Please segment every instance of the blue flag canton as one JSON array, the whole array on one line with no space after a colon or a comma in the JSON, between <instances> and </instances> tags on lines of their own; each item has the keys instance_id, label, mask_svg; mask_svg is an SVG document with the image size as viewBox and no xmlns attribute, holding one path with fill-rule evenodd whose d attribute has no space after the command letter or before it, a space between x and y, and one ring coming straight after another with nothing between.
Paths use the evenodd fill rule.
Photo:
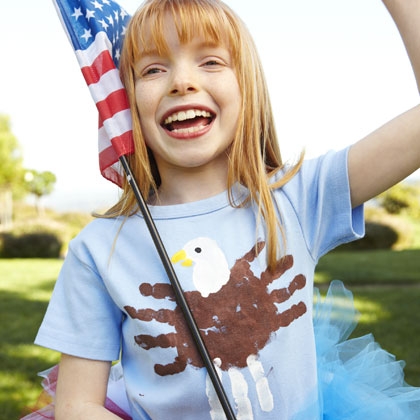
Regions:
<instances>
[{"instance_id":1,"label":"blue flag canton","mask_svg":"<svg viewBox=\"0 0 420 420\"><path fill-rule=\"evenodd\" d=\"M120 54L127 26L131 16L116 2L109 0L96 0L92 1L80 0L69 0L67 3L67 20L66 24L72 26L67 28L70 33L75 49L87 49L95 40L96 35L100 32L105 32L112 46L112 57L117 69L119 66Z\"/></svg>"}]
</instances>

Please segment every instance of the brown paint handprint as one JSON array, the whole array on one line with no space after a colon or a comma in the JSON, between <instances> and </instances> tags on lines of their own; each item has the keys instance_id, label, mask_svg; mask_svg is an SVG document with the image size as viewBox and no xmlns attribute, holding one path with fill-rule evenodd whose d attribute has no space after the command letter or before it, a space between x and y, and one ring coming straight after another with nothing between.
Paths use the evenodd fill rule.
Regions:
<instances>
[{"instance_id":1,"label":"brown paint handprint","mask_svg":"<svg viewBox=\"0 0 420 420\"><path fill-rule=\"evenodd\" d=\"M235 263L229 271L223 254L215 242L208 238L197 238L186 244L182 251L173 257L173 262L181 262L187 266L194 264L193 281L198 290L184 293L210 354L218 369L229 372L230 377L239 383L243 375L238 374L238 369L249 367L256 382L267 381L257 355L270 342L271 335L281 328L286 327L308 311L303 301L293 305L280 313L276 304L287 302L296 291L305 288L306 278L303 274L296 275L287 287L269 291L268 286L293 267L293 258L290 254L281 259L273 271L264 270L258 278L252 271L251 264L266 245L260 242ZM130 317L144 321L154 320L171 325L175 332L157 336L137 335L134 340L141 347L147 350L153 348L176 348L177 356L172 363L164 365L155 364L155 372L162 376L179 373L185 370L187 364L200 368L204 366L183 318L182 312L178 306L173 310L136 309L127 305L125 308ZM171 285L161 283L153 285L144 283L139 286L141 295L161 299L175 300ZM265 387L258 387L263 390L261 398L269 401L265 403L266 411L271 411L270 393L267 383Z\"/></svg>"}]
</instances>

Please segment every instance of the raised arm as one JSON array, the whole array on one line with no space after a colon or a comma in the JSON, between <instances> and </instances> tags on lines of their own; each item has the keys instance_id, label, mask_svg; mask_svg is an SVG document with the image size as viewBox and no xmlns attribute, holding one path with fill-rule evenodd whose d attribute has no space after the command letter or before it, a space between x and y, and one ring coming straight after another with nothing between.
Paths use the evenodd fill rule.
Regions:
<instances>
[{"instance_id":1,"label":"raised arm","mask_svg":"<svg viewBox=\"0 0 420 420\"><path fill-rule=\"evenodd\" d=\"M420 0L382 0L393 18L399 30L402 37L412 65L415 75L419 92L420 90L420 26Z\"/></svg>"},{"instance_id":2,"label":"raised arm","mask_svg":"<svg viewBox=\"0 0 420 420\"><path fill-rule=\"evenodd\" d=\"M401 181L420 167L420 106L417 106L386 124L351 147L349 154L349 174L352 203L353 207L359 205ZM418 86L420 89L420 0L383 0L395 22L401 35L411 62Z\"/></svg>"}]
</instances>

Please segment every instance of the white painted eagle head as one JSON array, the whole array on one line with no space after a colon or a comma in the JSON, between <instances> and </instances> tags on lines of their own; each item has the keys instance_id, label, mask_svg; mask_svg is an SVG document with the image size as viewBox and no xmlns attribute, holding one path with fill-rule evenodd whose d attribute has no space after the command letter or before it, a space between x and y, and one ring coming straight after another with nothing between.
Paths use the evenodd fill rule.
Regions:
<instances>
[{"instance_id":1,"label":"white painted eagle head","mask_svg":"<svg viewBox=\"0 0 420 420\"><path fill-rule=\"evenodd\" d=\"M208 297L209 294L218 292L229 280L230 276L230 270L224 254L215 241L206 237L200 237L187 242L183 248L172 256L171 261L175 263L181 262L182 265L187 267L194 265L192 277L194 285L203 297Z\"/></svg>"}]
</instances>

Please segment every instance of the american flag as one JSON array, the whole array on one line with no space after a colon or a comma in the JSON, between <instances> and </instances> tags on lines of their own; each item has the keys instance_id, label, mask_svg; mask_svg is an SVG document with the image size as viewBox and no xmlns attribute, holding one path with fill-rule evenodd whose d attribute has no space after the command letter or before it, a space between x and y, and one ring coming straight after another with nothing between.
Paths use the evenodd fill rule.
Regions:
<instances>
[{"instance_id":1,"label":"american flag","mask_svg":"<svg viewBox=\"0 0 420 420\"><path fill-rule=\"evenodd\" d=\"M53 0L64 28L72 44L83 75L88 86L99 113L99 134L98 138L99 156L99 165L101 173L105 178L121 186L123 176L118 162L120 157L134 152L131 117L126 92L121 82L118 69L122 45L127 25L131 16L119 5L115 2L110 0Z\"/></svg>"}]
</instances>

